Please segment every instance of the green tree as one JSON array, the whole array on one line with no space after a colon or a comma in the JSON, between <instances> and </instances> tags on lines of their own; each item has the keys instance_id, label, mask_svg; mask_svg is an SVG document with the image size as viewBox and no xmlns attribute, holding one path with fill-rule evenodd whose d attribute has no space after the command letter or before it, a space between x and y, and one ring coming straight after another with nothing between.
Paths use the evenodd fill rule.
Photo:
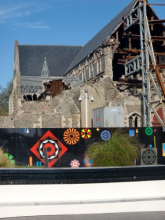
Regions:
<instances>
[{"instance_id":1,"label":"green tree","mask_svg":"<svg viewBox=\"0 0 165 220\"><path fill-rule=\"evenodd\" d=\"M7 116L8 114L8 109L9 97L11 93L12 89L12 82L9 82L6 87L7 88L2 88L4 87L0 86L0 115L3 116Z\"/></svg>"},{"instance_id":2,"label":"green tree","mask_svg":"<svg viewBox=\"0 0 165 220\"><path fill-rule=\"evenodd\" d=\"M105 142L104 141L96 142L89 146L86 151L85 153L89 158L93 159L93 167L97 167L116 166L129 166L134 165L134 163L135 159L139 159L140 155L140 151L141 145L137 137L129 137L128 133L127 133L120 129L117 129L116 131L112 133L112 136L109 141Z\"/></svg>"}]
</instances>

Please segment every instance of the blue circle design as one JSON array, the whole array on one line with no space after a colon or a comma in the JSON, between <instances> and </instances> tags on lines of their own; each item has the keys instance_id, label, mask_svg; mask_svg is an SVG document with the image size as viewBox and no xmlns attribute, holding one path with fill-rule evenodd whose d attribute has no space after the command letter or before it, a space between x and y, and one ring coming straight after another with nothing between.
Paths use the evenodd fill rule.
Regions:
<instances>
[{"instance_id":1,"label":"blue circle design","mask_svg":"<svg viewBox=\"0 0 165 220\"><path fill-rule=\"evenodd\" d=\"M111 137L111 133L107 130L105 130L101 132L101 139L104 141L108 141Z\"/></svg>"}]
</instances>

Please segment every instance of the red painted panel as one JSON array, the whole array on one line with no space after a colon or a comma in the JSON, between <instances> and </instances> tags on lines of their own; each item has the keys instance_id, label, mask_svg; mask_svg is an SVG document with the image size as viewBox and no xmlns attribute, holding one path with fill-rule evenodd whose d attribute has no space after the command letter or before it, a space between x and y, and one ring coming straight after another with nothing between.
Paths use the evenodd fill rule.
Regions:
<instances>
[{"instance_id":1,"label":"red painted panel","mask_svg":"<svg viewBox=\"0 0 165 220\"><path fill-rule=\"evenodd\" d=\"M154 114L153 121L153 127L162 127L162 126L156 116ZM161 108L157 110L157 112L161 119L164 121L162 108Z\"/></svg>"}]
</instances>

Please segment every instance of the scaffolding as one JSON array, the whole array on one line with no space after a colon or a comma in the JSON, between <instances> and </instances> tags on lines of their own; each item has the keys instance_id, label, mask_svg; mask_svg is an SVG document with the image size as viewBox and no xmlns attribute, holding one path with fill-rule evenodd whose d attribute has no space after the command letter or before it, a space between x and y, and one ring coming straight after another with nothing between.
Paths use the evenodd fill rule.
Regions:
<instances>
[{"instance_id":1,"label":"scaffolding","mask_svg":"<svg viewBox=\"0 0 165 220\"><path fill-rule=\"evenodd\" d=\"M129 31L130 27L138 23L140 30L140 42L141 54L136 56L135 58L125 63L125 76L127 77L141 73L142 77L142 92L143 114L143 127L148 127L152 126L151 118L151 114L155 114L158 120L163 127L165 126L164 122L154 107L159 104L162 105L162 110L164 110L165 89L161 74L160 75L159 67L156 63L152 40L164 41L165 40L164 36L152 38L150 31L149 24L156 23L164 22L164 20L148 20L147 11L147 4L148 4L147 0L139 0L136 8L127 15L124 19L124 31L127 32ZM136 37L138 36L133 36Z\"/></svg>"}]
</instances>

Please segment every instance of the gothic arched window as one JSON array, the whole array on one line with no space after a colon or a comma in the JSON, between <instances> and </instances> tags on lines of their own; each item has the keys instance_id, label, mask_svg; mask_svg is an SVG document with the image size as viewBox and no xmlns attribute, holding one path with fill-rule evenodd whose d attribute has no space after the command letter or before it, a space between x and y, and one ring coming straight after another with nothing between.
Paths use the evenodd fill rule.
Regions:
<instances>
[{"instance_id":1,"label":"gothic arched window","mask_svg":"<svg viewBox=\"0 0 165 220\"><path fill-rule=\"evenodd\" d=\"M130 115L128 119L129 125L129 127L140 127L141 125L141 117L137 114L136 113L132 114L131 117Z\"/></svg>"}]
</instances>

